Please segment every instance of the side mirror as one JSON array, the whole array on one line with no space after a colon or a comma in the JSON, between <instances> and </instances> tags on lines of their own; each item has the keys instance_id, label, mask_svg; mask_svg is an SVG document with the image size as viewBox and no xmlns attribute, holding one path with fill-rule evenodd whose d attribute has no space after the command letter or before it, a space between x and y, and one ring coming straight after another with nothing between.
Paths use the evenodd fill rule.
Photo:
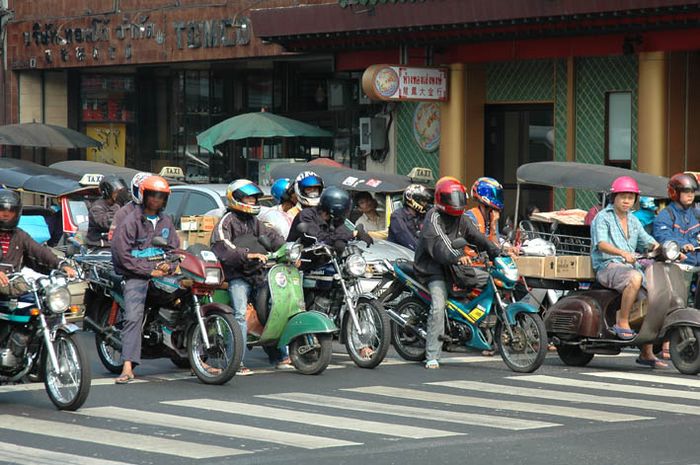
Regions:
<instances>
[{"instance_id":1,"label":"side mirror","mask_svg":"<svg viewBox=\"0 0 700 465\"><path fill-rule=\"evenodd\" d=\"M457 249L461 249L465 247L468 243L465 239L460 237L460 238L455 239L451 244L452 248Z\"/></svg>"},{"instance_id":2,"label":"side mirror","mask_svg":"<svg viewBox=\"0 0 700 465\"><path fill-rule=\"evenodd\" d=\"M158 247L167 247L168 243L166 239L161 236L155 236L152 241L152 245Z\"/></svg>"}]
</instances>

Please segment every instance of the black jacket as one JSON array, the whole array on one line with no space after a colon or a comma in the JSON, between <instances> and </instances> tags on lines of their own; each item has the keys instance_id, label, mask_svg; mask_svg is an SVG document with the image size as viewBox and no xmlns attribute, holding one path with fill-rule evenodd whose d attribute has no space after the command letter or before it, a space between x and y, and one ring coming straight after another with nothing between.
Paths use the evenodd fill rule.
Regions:
<instances>
[{"instance_id":1,"label":"black jacket","mask_svg":"<svg viewBox=\"0 0 700 465\"><path fill-rule=\"evenodd\" d=\"M403 207L391 214L388 237L388 241L401 245L415 251L417 244L419 235L424 219L424 215L418 214L415 210L405 207Z\"/></svg>"},{"instance_id":2,"label":"black jacket","mask_svg":"<svg viewBox=\"0 0 700 465\"><path fill-rule=\"evenodd\" d=\"M318 206L304 209L294 218L287 241L292 242L299 240L304 246L309 246L314 244L314 240L306 237L297 231L297 226L302 223L307 224L308 228L306 235L316 237L320 242L333 247L338 253L342 253L349 241L353 240L353 233L347 227L345 223L335 226L325 221L321 217L321 211ZM313 256L309 256L305 254L302 258L303 259L302 270L314 269L328 262L325 257Z\"/></svg>"},{"instance_id":3,"label":"black jacket","mask_svg":"<svg viewBox=\"0 0 700 465\"><path fill-rule=\"evenodd\" d=\"M454 250L451 245L452 241L460 237L464 237L474 249L487 251L491 259L500 253L500 249L475 227L471 220L467 216L453 217L442 214L433 208L427 213L415 253L414 266L418 277L427 282L438 280L446 280L445 268L458 262L459 258L464 255L463 250Z\"/></svg>"},{"instance_id":4,"label":"black jacket","mask_svg":"<svg viewBox=\"0 0 700 465\"><path fill-rule=\"evenodd\" d=\"M53 270L58 268L60 260L52 251L49 247L42 246L35 241L23 230L16 228L11 234L9 246L7 253L3 254L0 248L0 263L12 265L15 272L20 272L22 267L26 266L38 272L46 274ZM0 271L10 271L1 269Z\"/></svg>"},{"instance_id":5,"label":"black jacket","mask_svg":"<svg viewBox=\"0 0 700 465\"><path fill-rule=\"evenodd\" d=\"M120 209L120 205L116 203L110 205L106 199L97 199L90 207L88 216L89 220L88 229L86 239L88 245L103 246L108 243L107 238L102 235L107 234L109 231L116 213Z\"/></svg>"}]
</instances>

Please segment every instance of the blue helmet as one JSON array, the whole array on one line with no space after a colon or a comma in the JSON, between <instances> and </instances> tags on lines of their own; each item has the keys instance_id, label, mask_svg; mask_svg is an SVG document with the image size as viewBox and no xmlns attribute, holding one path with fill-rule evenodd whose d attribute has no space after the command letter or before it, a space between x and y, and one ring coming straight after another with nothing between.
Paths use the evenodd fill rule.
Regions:
<instances>
[{"instance_id":1,"label":"blue helmet","mask_svg":"<svg viewBox=\"0 0 700 465\"><path fill-rule=\"evenodd\" d=\"M290 179L286 178L282 178L277 180L272 184L271 189L271 194L275 201L279 204L290 200L290 189L291 183Z\"/></svg>"},{"instance_id":2,"label":"blue helmet","mask_svg":"<svg viewBox=\"0 0 700 465\"><path fill-rule=\"evenodd\" d=\"M499 211L503 210L504 205L503 196L503 188L501 184L493 178L487 177L481 177L476 180L472 186L471 193L472 197L480 203L486 206Z\"/></svg>"},{"instance_id":3,"label":"blue helmet","mask_svg":"<svg viewBox=\"0 0 700 465\"><path fill-rule=\"evenodd\" d=\"M323 190L324 186L322 179L314 171L304 171L297 176L294 183L294 191L300 204L304 207L314 207L319 204L320 196ZM308 193L306 190L310 188L316 188L316 192Z\"/></svg>"},{"instance_id":4,"label":"blue helmet","mask_svg":"<svg viewBox=\"0 0 700 465\"><path fill-rule=\"evenodd\" d=\"M640 208L642 209L655 210L656 208L655 202L653 197L643 196L641 196L639 200Z\"/></svg>"}]
</instances>

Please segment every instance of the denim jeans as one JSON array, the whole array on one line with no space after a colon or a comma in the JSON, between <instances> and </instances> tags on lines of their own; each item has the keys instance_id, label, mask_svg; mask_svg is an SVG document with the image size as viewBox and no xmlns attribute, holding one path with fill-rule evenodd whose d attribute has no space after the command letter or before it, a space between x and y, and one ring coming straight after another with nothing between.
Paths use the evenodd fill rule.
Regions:
<instances>
[{"instance_id":1,"label":"denim jeans","mask_svg":"<svg viewBox=\"0 0 700 465\"><path fill-rule=\"evenodd\" d=\"M445 319L445 308L447 296L447 291L446 282L441 280L430 281L428 285L431 297L431 305L430 314L428 319L426 349L426 360L439 360L443 342L438 339L444 333Z\"/></svg>"},{"instance_id":2,"label":"denim jeans","mask_svg":"<svg viewBox=\"0 0 700 465\"><path fill-rule=\"evenodd\" d=\"M247 306L253 290L252 285L246 280L238 278L230 281L228 289L230 296L234 317L239 324L242 333L244 345L242 361L244 360L247 352L247 329L246 314Z\"/></svg>"}]
</instances>

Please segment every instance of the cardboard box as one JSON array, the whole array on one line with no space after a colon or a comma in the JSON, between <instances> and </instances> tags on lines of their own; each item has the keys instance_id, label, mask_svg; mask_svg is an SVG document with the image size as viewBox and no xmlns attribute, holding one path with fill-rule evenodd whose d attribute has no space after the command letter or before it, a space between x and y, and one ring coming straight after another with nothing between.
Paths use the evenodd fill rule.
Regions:
<instances>
[{"instance_id":1,"label":"cardboard box","mask_svg":"<svg viewBox=\"0 0 700 465\"><path fill-rule=\"evenodd\" d=\"M595 274L592 268L590 256L583 256L565 255L556 257L556 262L555 277L558 279L582 279L586 280L595 278Z\"/></svg>"},{"instance_id":2,"label":"cardboard box","mask_svg":"<svg viewBox=\"0 0 700 465\"><path fill-rule=\"evenodd\" d=\"M555 278L555 257L543 257L517 256L515 259L520 275L527 277L548 278Z\"/></svg>"},{"instance_id":3,"label":"cardboard box","mask_svg":"<svg viewBox=\"0 0 700 465\"><path fill-rule=\"evenodd\" d=\"M198 222L196 216L182 216L180 222L180 231L198 231Z\"/></svg>"},{"instance_id":4,"label":"cardboard box","mask_svg":"<svg viewBox=\"0 0 700 465\"><path fill-rule=\"evenodd\" d=\"M197 231L213 231L218 221L218 218L214 216L197 216Z\"/></svg>"},{"instance_id":5,"label":"cardboard box","mask_svg":"<svg viewBox=\"0 0 700 465\"><path fill-rule=\"evenodd\" d=\"M192 232L191 230L188 234L188 246L191 246L195 244L202 244L209 248L211 239L212 233L211 231L198 231Z\"/></svg>"}]
</instances>

